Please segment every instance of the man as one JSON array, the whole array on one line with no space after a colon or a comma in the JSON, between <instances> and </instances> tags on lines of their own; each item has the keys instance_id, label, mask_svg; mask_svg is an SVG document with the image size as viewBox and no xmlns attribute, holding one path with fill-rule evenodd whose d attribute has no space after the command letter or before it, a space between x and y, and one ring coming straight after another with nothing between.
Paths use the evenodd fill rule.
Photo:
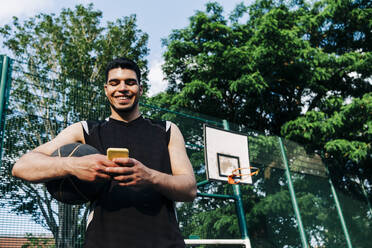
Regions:
<instances>
[{"instance_id":1,"label":"man","mask_svg":"<svg viewBox=\"0 0 372 248\"><path fill-rule=\"evenodd\" d=\"M38 147L32 151L22 156L13 168L13 175L28 181L37 183L72 175L82 180L93 181L105 179L110 180L110 187L99 198L94 204L94 209L92 217L87 226L85 246L90 248L97 247L157 247L161 248L172 247L184 247L185 245L179 230L174 211L174 201L192 201L196 195L196 184L192 167L187 155L182 135L177 126L172 123L158 122L143 118L140 112L138 103L143 91L140 82L140 71L136 63L126 58L118 58L109 63L106 70L107 81L103 88L110 104L111 112L110 118L104 121L98 122L85 121L73 124L65 129L54 139ZM121 147L129 149L130 158L118 158L113 161L109 160L103 155L97 154L80 157L50 157L51 153L61 146L76 142L92 145L104 154L109 147Z\"/></svg>"}]
</instances>

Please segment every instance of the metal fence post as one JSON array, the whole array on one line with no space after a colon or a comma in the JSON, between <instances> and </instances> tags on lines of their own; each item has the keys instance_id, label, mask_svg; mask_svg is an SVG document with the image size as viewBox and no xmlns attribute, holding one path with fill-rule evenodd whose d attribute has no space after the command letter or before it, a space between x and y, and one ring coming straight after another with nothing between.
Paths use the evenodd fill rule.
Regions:
<instances>
[{"instance_id":1,"label":"metal fence post","mask_svg":"<svg viewBox=\"0 0 372 248\"><path fill-rule=\"evenodd\" d=\"M352 248L352 244L351 241L346 224L342 211L341 206L339 201L338 196L332 181L330 175L328 168L327 166L326 168L328 176L328 180L331 188L331 190L334 200L336 206L337 212L339 216L342 228L342 229L344 233L348 248Z\"/></svg>"},{"instance_id":2,"label":"metal fence post","mask_svg":"<svg viewBox=\"0 0 372 248\"><path fill-rule=\"evenodd\" d=\"M298 223L298 227L303 248L308 248L309 246L306 237L299 209L293 185L289 168L288 161L283 143L281 137L279 137L279 142L283 160L283 162L285 166L285 174L288 181L288 185L291 198L293 207L294 209L296 218Z\"/></svg>"},{"instance_id":3,"label":"metal fence post","mask_svg":"<svg viewBox=\"0 0 372 248\"><path fill-rule=\"evenodd\" d=\"M0 158L2 158L3 150L3 143L5 127L5 114L6 106L8 99L8 93L10 85L9 84L10 81L8 77L10 77L10 60L7 56L3 55L0 55L0 125L1 137L0 143L1 147L0 148Z\"/></svg>"},{"instance_id":4,"label":"metal fence post","mask_svg":"<svg viewBox=\"0 0 372 248\"><path fill-rule=\"evenodd\" d=\"M232 185L235 199L235 203L237 211L239 225L243 241L244 239L246 248L251 248L251 245L248 233L245 216L241 194L240 187L239 185ZM223 120L223 125L226 131L230 129L227 120Z\"/></svg>"}]
</instances>

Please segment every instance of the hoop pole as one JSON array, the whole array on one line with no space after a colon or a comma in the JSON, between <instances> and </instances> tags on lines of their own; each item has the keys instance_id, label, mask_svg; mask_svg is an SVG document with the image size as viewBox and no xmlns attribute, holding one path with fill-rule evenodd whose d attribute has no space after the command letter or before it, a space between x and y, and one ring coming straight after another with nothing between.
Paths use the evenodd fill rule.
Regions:
<instances>
[{"instance_id":1,"label":"hoop pole","mask_svg":"<svg viewBox=\"0 0 372 248\"><path fill-rule=\"evenodd\" d=\"M282 155L283 162L285 166L285 173L288 183L289 190L292 202L292 205L294 209L296 218L298 223L298 227L303 248L307 248L309 247L307 241L300 213L293 185L289 168L288 161L284 147L281 137L278 137L281 151Z\"/></svg>"},{"instance_id":2,"label":"hoop pole","mask_svg":"<svg viewBox=\"0 0 372 248\"><path fill-rule=\"evenodd\" d=\"M236 208L237 212L239 225L243 241L244 239L246 248L251 248L251 246L247 228L242 198L241 194L240 187L237 183L236 185L232 185L234 196L236 200L235 201ZM228 121L227 120L223 120L223 125L225 130L230 130Z\"/></svg>"}]
</instances>

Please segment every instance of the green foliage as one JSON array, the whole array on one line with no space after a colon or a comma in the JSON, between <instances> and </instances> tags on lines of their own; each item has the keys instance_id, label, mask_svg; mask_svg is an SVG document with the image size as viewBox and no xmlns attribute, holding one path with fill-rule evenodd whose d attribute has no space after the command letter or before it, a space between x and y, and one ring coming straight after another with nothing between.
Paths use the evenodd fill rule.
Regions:
<instances>
[{"instance_id":1,"label":"green foliage","mask_svg":"<svg viewBox=\"0 0 372 248\"><path fill-rule=\"evenodd\" d=\"M282 129L282 133L289 139L298 140L305 144L309 144L315 150L323 151L326 158L332 157L344 163L349 160L357 164L362 168L368 168L372 152L371 142L372 138L372 93L367 93L361 98L354 98L350 104L341 104L343 98L331 98L326 100L319 109L307 112L304 116L285 124Z\"/></svg>"},{"instance_id":2,"label":"green foliage","mask_svg":"<svg viewBox=\"0 0 372 248\"><path fill-rule=\"evenodd\" d=\"M359 244L359 246L364 247L363 240L366 240L371 233L371 229L369 224L372 210L370 203L372 198L372 190L371 186L372 178L371 158L372 150L371 144L372 120L372 94L368 93L359 98L352 99L350 103L344 103L342 98L331 97L323 102L317 110L307 112L304 116L285 124L282 129L282 133L288 138L297 140L306 145L308 150L315 151L322 155L323 159L330 171L329 175L342 198L341 199L343 210L346 216L348 223L352 223L352 227L350 231L353 236L353 244ZM364 204L354 204L357 201Z\"/></svg>"},{"instance_id":3,"label":"green foliage","mask_svg":"<svg viewBox=\"0 0 372 248\"><path fill-rule=\"evenodd\" d=\"M325 0L316 2L296 1L259 0L250 6L240 5L226 18L219 3L209 3L204 11L199 11L191 17L189 24L185 28L174 30L163 42L167 50L164 54L165 63L163 69L169 82L168 91L153 98L154 103L175 110L183 108L238 124L235 130L249 134L250 158L254 166L259 167L261 171L255 183L253 192L246 188L244 203L250 236L254 247L301 247L286 184L277 137L264 137L251 129L271 134L280 134L305 144L306 151L297 144L286 143L287 155L293 175L297 198L304 221L307 236L311 238L311 243L320 247L346 247L340 226L335 224L338 220L328 183L324 178L327 172L324 162L328 165L333 182L341 193L351 197L362 206L355 209L345 197L344 207L347 222L360 226L368 226L370 215L365 203L371 198L371 130L370 94L372 90L371 15L371 1ZM202 224L193 219L184 226L193 230L200 236L209 235L221 237L226 234L219 229L206 235L205 230L215 229L211 223L219 223L221 228L227 218L235 215L233 208L224 213L220 205L201 201L198 205L202 211L205 220ZM371 233L371 228L351 229L356 238L352 242L362 247L369 247L364 241ZM229 192L218 184L203 189L208 192ZM214 211L220 215L221 223L214 216ZM201 224L200 233L195 231ZM351 99L352 104L343 104ZM232 237L240 235L234 231Z\"/></svg>"},{"instance_id":4,"label":"green foliage","mask_svg":"<svg viewBox=\"0 0 372 248\"><path fill-rule=\"evenodd\" d=\"M222 7L217 3L208 3L205 12L200 11L190 18L190 24L182 29L176 30L163 42L167 49L164 55L165 61L163 69L169 82L168 97L172 98L171 103L202 113L231 121L258 130L278 134L283 124L300 116L304 106L313 111L328 95L360 97L364 93L371 90L372 86L366 79L371 76L370 68L371 62L370 44L372 43L369 31L371 27L369 22L370 12L364 8L369 4L363 1L352 3L348 1L322 1L311 5L301 1L272 1L262 0L250 6L238 5L229 18L225 18ZM240 21L245 13L250 15L245 23ZM356 77L351 74L358 73Z\"/></svg>"},{"instance_id":5,"label":"green foliage","mask_svg":"<svg viewBox=\"0 0 372 248\"><path fill-rule=\"evenodd\" d=\"M105 25L101 25L102 11L94 10L92 3L86 7L81 5L77 5L74 10L70 9L63 9L58 15L54 14L39 14L21 23L19 22L18 18L14 17L12 24L0 28L0 32L4 37L5 41L3 45L11 51L15 59L27 61L28 65L37 66L41 72L46 73L51 70L58 73L58 80L75 79L81 82L98 84L101 88L105 80L105 74L104 72L106 64L115 57L126 56L138 62L143 74L145 88L147 88L147 62L144 57L148 54L147 42L148 36L136 27L136 16L134 15L117 19L113 22L109 22Z\"/></svg>"},{"instance_id":6,"label":"green foliage","mask_svg":"<svg viewBox=\"0 0 372 248\"><path fill-rule=\"evenodd\" d=\"M28 241L24 244L23 244L21 248L43 248L47 247L51 248L55 248L54 240L53 240L50 238L46 238L34 237L32 234L28 233L26 235Z\"/></svg>"}]
</instances>

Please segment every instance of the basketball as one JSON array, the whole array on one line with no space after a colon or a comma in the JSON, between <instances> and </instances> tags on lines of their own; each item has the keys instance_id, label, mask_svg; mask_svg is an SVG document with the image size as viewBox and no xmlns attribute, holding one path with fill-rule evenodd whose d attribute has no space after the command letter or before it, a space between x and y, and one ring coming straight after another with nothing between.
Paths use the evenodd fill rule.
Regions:
<instances>
[{"instance_id":1,"label":"basketball","mask_svg":"<svg viewBox=\"0 0 372 248\"><path fill-rule=\"evenodd\" d=\"M108 185L109 181L103 179L99 181L91 182L81 180L74 176L68 176L66 177L57 179L49 181L45 183L47 189L53 198L63 203L70 204L82 204L87 202L96 200L100 193L102 192L106 185ZM89 145L78 143L71 143L63 146L59 148L51 154L51 156L66 157L80 157L82 156L100 153L97 149Z\"/></svg>"}]
</instances>

